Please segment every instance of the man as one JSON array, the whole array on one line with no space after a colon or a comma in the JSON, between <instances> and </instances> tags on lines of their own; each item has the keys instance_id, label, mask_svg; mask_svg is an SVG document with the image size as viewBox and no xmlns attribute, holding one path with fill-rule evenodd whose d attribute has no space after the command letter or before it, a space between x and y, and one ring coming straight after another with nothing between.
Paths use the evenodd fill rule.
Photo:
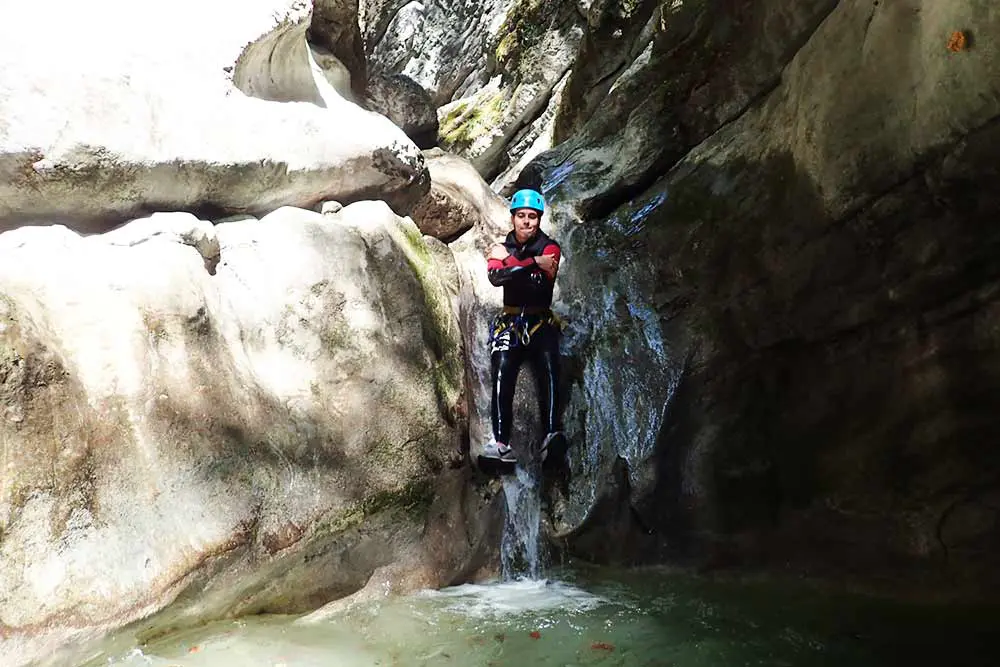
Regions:
<instances>
[{"instance_id":1,"label":"man","mask_svg":"<svg viewBox=\"0 0 1000 667\"><path fill-rule=\"evenodd\" d=\"M514 393L518 372L525 358L532 362L538 385L539 406L543 430L547 434L541 448L542 461L549 455L562 458L567 442L559 427L557 415L558 397L559 324L550 308L561 254L560 245L539 229L545 209L544 197L536 191L524 189L515 193L510 204L512 229L502 244L495 245L489 250L487 267L490 283L503 287L503 311L493 321L490 338L492 381L491 411L493 440L486 446L483 457L513 464L517 459L510 445Z\"/></svg>"}]
</instances>

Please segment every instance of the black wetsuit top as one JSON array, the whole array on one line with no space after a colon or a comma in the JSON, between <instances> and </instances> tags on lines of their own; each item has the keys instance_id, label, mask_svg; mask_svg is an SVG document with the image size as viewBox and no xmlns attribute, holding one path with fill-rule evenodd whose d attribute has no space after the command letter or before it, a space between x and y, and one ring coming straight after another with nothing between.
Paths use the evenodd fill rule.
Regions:
<instances>
[{"instance_id":1,"label":"black wetsuit top","mask_svg":"<svg viewBox=\"0 0 1000 667\"><path fill-rule=\"evenodd\" d=\"M491 259L488 263L488 273L491 284L504 287L503 305L540 309L550 308L553 299L554 280L550 280L538 266L533 257L544 254L554 256L558 263L562 251L558 243L539 230L533 239L523 245L517 243L514 232L509 233L503 243L509 254L504 260Z\"/></svg>"}]
</instances>

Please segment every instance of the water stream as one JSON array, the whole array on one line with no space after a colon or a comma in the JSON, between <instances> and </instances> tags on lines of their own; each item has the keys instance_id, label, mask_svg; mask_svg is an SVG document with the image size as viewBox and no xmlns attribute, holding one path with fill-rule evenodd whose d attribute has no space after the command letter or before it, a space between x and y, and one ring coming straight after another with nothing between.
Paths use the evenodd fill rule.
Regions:
<instances>
[{"instance_id":1,"label":"water stream","mask_svg":"<svg viewBox=\"0 0 1000 667\"><path fill-rule=\"evenodd\" d=\"M506 506L505 523L500 549L502 573L502 580L509 581L526 578L538 580L542 577L545 564L543 540L541 536L541 512L542 508L539 471L519 465L513 476L505 476L502 481Z\"/></svg>"}]
</instances>

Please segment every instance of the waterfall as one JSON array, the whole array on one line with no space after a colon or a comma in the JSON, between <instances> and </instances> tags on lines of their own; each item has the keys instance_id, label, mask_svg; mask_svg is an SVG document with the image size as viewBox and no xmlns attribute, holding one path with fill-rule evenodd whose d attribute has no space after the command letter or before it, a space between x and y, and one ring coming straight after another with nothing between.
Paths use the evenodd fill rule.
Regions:
<instances>
[{"instance_id":1,"label":"waterfall","mask_svg":"<svg viewBox=\"0 0 1000 667\"><path fill-rule=\"evenodd\" d=\"M537 387L534 372L529 362L525 362L519 373L514 404L514 423L512 429L512 444L518 456L519 462L513 474L502 476L502 483L505 499L505 522L501 545L502 576L504 580L543 578L546 562L546 550L542 531L543 491L543 472L538 457L538 449L544 436L539 419L537 400Z\"/></svg>"},{"instance_id":2,"label":"waterfall","mask_svg":"<svg viewBox=\"0 0 1000 667\"><path fill-rule=\"evenodd\" d=\"M501 548L502 579L506 581L525 578L532 579L539 579L543 577L545 560L541 540L541 514L540 471L537 465L526 467L519 465L514 475L505 476L502 483L506 502L506 513Z\"/></svg>"}]
</instances>

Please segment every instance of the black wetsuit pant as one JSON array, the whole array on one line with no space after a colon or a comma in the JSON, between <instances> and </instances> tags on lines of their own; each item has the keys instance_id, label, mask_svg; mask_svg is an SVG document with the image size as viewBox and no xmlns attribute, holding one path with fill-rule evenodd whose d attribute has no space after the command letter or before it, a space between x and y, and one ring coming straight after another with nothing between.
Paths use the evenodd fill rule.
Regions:
<instances>
[{"instance_id":1,"label":"black wetsuit pant","mask_svg":"<svg viewBox=\"0 0 1000 667\"><path fill-rule=\"evenodd\" d=\"M491 354L492 386L491 413L493 434L496 441L510 445L513 411L513 401L518 373L526 358L532 365L537 383L541 427L546 434L560 430L557 417L559 370L559 328L549 315L540 315L515 316L503 313L494 322L490 342Z\"/></svg>"}]
</instances>

